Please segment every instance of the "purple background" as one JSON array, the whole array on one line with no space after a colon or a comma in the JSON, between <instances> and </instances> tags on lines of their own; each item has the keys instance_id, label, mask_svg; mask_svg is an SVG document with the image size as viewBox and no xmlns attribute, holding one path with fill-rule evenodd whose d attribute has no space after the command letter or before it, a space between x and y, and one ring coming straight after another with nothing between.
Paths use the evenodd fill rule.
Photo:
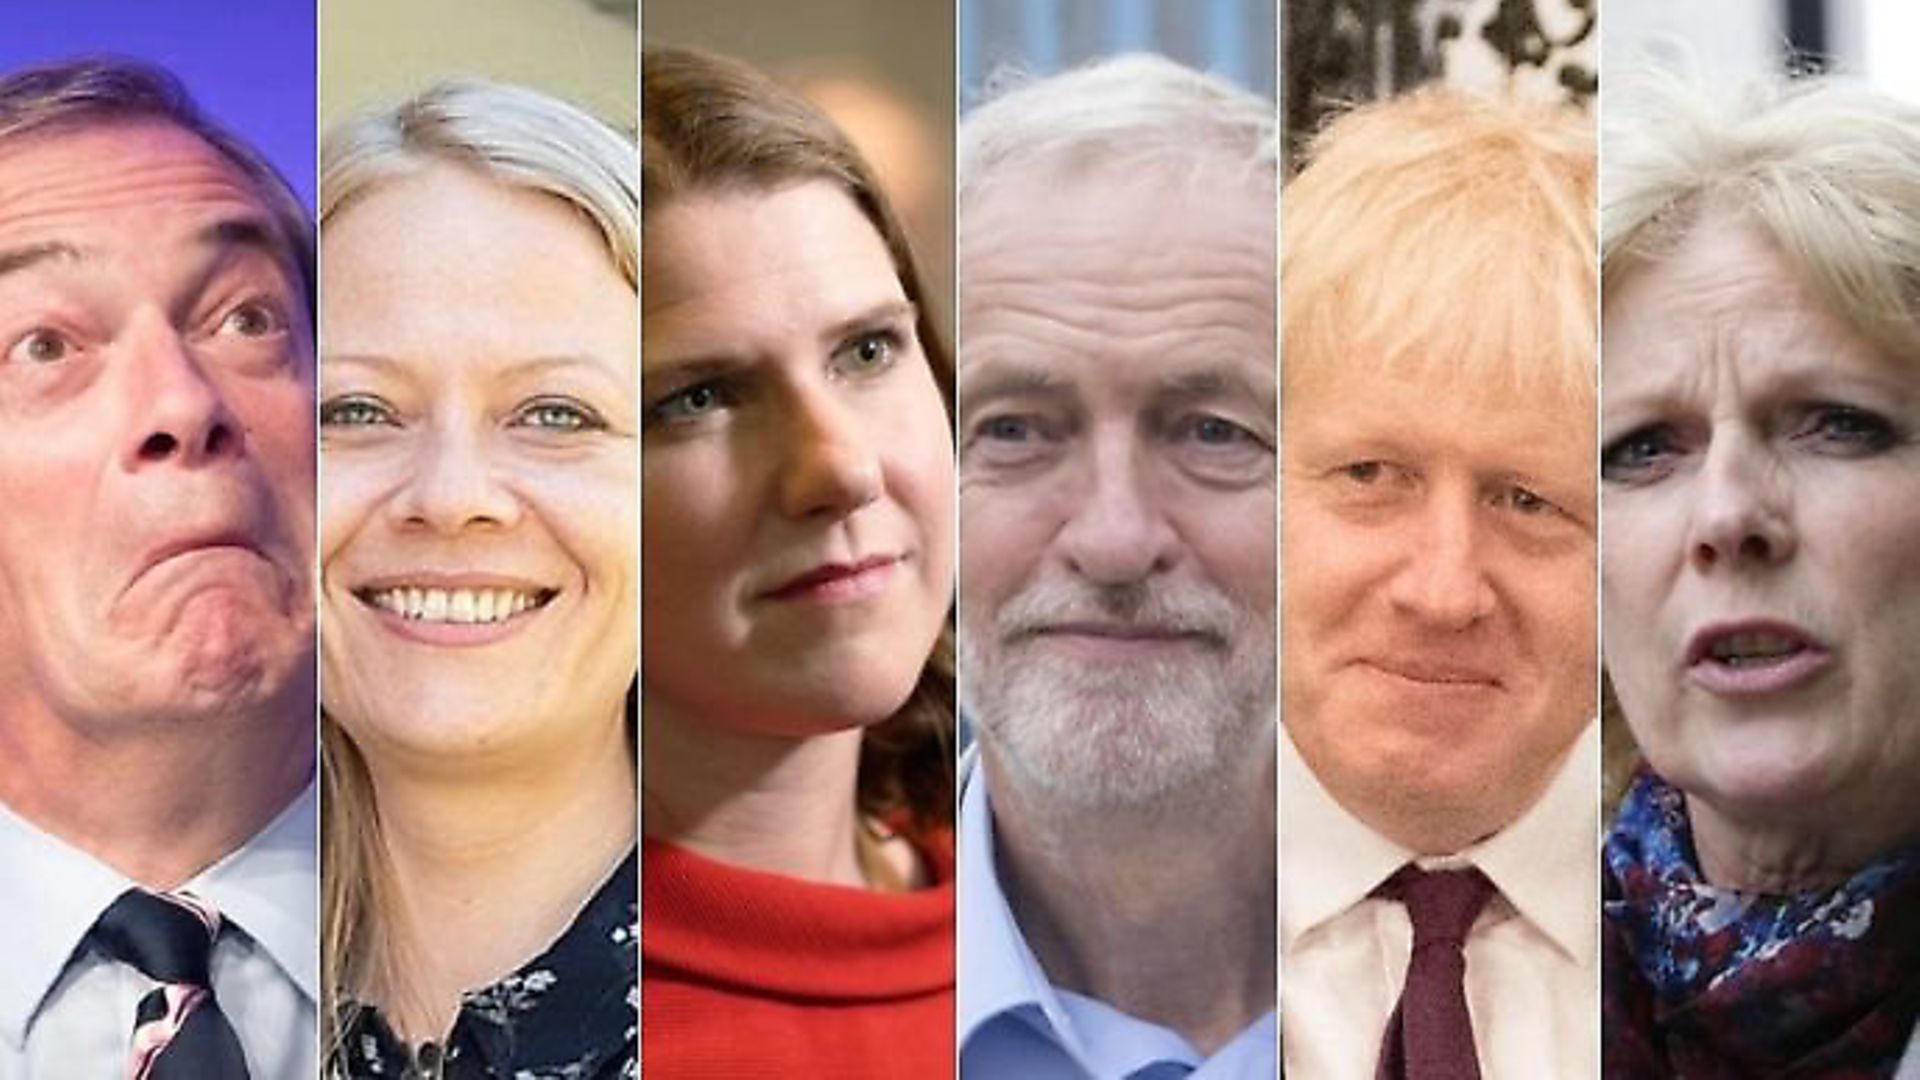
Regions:
<instances>
[{"instance_id":1,"label":"purple background","mask_svg":"<svg viewBox=\"0 0 1920 1080\"><path fill-rule=\"evenodd\" d=\"M314 206L316 125L316 0L0 0L0 71L87 53L117 54L157 63L181 78L204 111L257 147L279 168L309 207Z\"/></svg>"}]
</instances>

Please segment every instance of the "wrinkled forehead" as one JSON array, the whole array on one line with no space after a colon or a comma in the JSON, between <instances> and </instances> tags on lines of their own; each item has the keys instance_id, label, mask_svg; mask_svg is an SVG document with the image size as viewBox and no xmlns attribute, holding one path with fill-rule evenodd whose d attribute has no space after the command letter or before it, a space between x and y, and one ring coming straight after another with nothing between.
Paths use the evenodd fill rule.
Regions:
<instances>
[{"instance_id":1,"label":"wrinkled forehead","mask_svg":"<svg viewBox=\"0 0 1920 1080\"><path fill-rule=\"evenodd\" d=\"M137 250L178 231L199 231L214 218L254 222L265 232L279 258L299 276L294 244L261 184L201 136L164 119L129 119L89 124L69 123L0 140L0 243L60 241L79 246L123 246Z\"/></svg>"}]
</instances>

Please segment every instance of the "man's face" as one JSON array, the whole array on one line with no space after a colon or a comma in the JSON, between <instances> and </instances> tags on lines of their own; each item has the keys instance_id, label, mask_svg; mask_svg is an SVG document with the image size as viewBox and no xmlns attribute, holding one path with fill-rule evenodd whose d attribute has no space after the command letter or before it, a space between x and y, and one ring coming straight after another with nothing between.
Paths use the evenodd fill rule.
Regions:
<instances>
[{"instance_id":1,"label":"man's face","mask_svg":"<svg viewBox=\"0 0 1920 1080\"><path fill-rule=\"evenodd\" d=\"M1274 691L1275 337L1275 215L1271 183L1202 171L1201 178L1174 180L1150 170L1074 171L1034 167L975 199L961 219L960 483L962 696L1003 782L1088 804L1140 803L1270 761Z\"/></svg>"},{"instance_id":2,"label":"man's face","mask_svg":"<svg viewBox=\"0 0 1920 1080\"><path fill-rule=\"evenodd\" d=\"M0 702L50 710L99 734L129 721L204 715L267 702L312 675L312 351L308 314L276 225L248 180L199 138L164 122L129 123L28 136L0 148L0 490L6 494L0 527Z\"/></svg>"},{"instance_id":3,"label":"man's face","mask_svg":"<svg viewBox=\"0 0 1920 1080\"><path fill-rule=\"evenodd\" d=\"M1418 851L1454 851L1507 825L1539 796L1562 755L1593 714L1595 543L1593 408L1551 391L1453 385L1429 376L1386 371L1360 360L1310 358L1289 373L1283 407L1286 510L1282 527L1284 668L1282 716L1303 758L1339 802L1384 835Z\"/></svg>"}]
</instances>

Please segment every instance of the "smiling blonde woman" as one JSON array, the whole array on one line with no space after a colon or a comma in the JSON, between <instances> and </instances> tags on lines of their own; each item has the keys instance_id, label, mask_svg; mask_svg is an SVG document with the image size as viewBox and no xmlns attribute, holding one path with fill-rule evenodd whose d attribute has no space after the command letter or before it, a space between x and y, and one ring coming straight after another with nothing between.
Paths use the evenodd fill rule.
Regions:
<instances>
[{"instance_id":1,"label":"smiling blonde woman","mask_svg":"<svg viewBox=\"0 0 1920 1080\"><path fill-rule=\"evenodd\" d=\"M635 1066L635 767L628 693L635 680L636 154L631 141L571 107L528 90L478 83L449 83L331 133L322 154L321 534L324 746L324 953L328 1067L343 1076L630 1076Z\"/></svg>"}]
</instances>

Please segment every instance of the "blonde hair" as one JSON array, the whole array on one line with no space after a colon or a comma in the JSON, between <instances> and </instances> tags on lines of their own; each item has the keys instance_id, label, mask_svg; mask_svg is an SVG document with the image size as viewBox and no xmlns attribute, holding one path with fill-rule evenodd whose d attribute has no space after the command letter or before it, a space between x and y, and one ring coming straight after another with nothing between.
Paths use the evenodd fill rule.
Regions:
<instances>
[{"instance_id":1,"label":"blonde hair","mask_svg":"<svg viewBox=\"0 0 1920 1080\"><path fill-rule=\"evenodd\" d=\"M1605 202L1601 214L1603 281L1610 287L1637 266L1669 254L1705 216L1726 214L1756 225L1771 239L1801 282L1860 333L1891 356L1920 360L1920 110L1860 84L1836 78L1758 81L1734 92L1713 89L1684 72L1649 67L1638 73L1630 90L1608 104L1605 126Z\"/></svg>"},{"instance_id":2,"label":"blonde hair","mask_svg":"<svg viewBox=\"0 0 1920 1080\"><path fill-rule=\"evenodd\" d=\"M1346 111L1310 143L1307 166L1282 192L1283 390L1299 373L1328 364L1362 363L1458 385L1492 382L1559 393L1568 400L1590 403L1595 392L1597 323L1594 137L1590 123L1575 109L1482 98L1439 87Z\"/></svg>"},{"instance_id":3,"label":"blonde hair","mask_svg":"<svg viewBox=\"0 0 1920 1080\"><path fill-rule=\"evenodd\" d=\"M638 280L638 150L632 139L571 105L529 89L475 80L453 80L437 84L396 107L363 115L328 132L321 149L320 212L321 223L383 185L446 162L466 167L503 184L549 194L575 209L604 239L610 260L631 286ZM391 918L397 907L372 781L358 747L342 728L323 712L321 746L322 800L322 1049L332 1065L341 1051L340 991L378 986L390 993L405 993L409 981L399 966Z\"/></svg>"}]
</instances>

